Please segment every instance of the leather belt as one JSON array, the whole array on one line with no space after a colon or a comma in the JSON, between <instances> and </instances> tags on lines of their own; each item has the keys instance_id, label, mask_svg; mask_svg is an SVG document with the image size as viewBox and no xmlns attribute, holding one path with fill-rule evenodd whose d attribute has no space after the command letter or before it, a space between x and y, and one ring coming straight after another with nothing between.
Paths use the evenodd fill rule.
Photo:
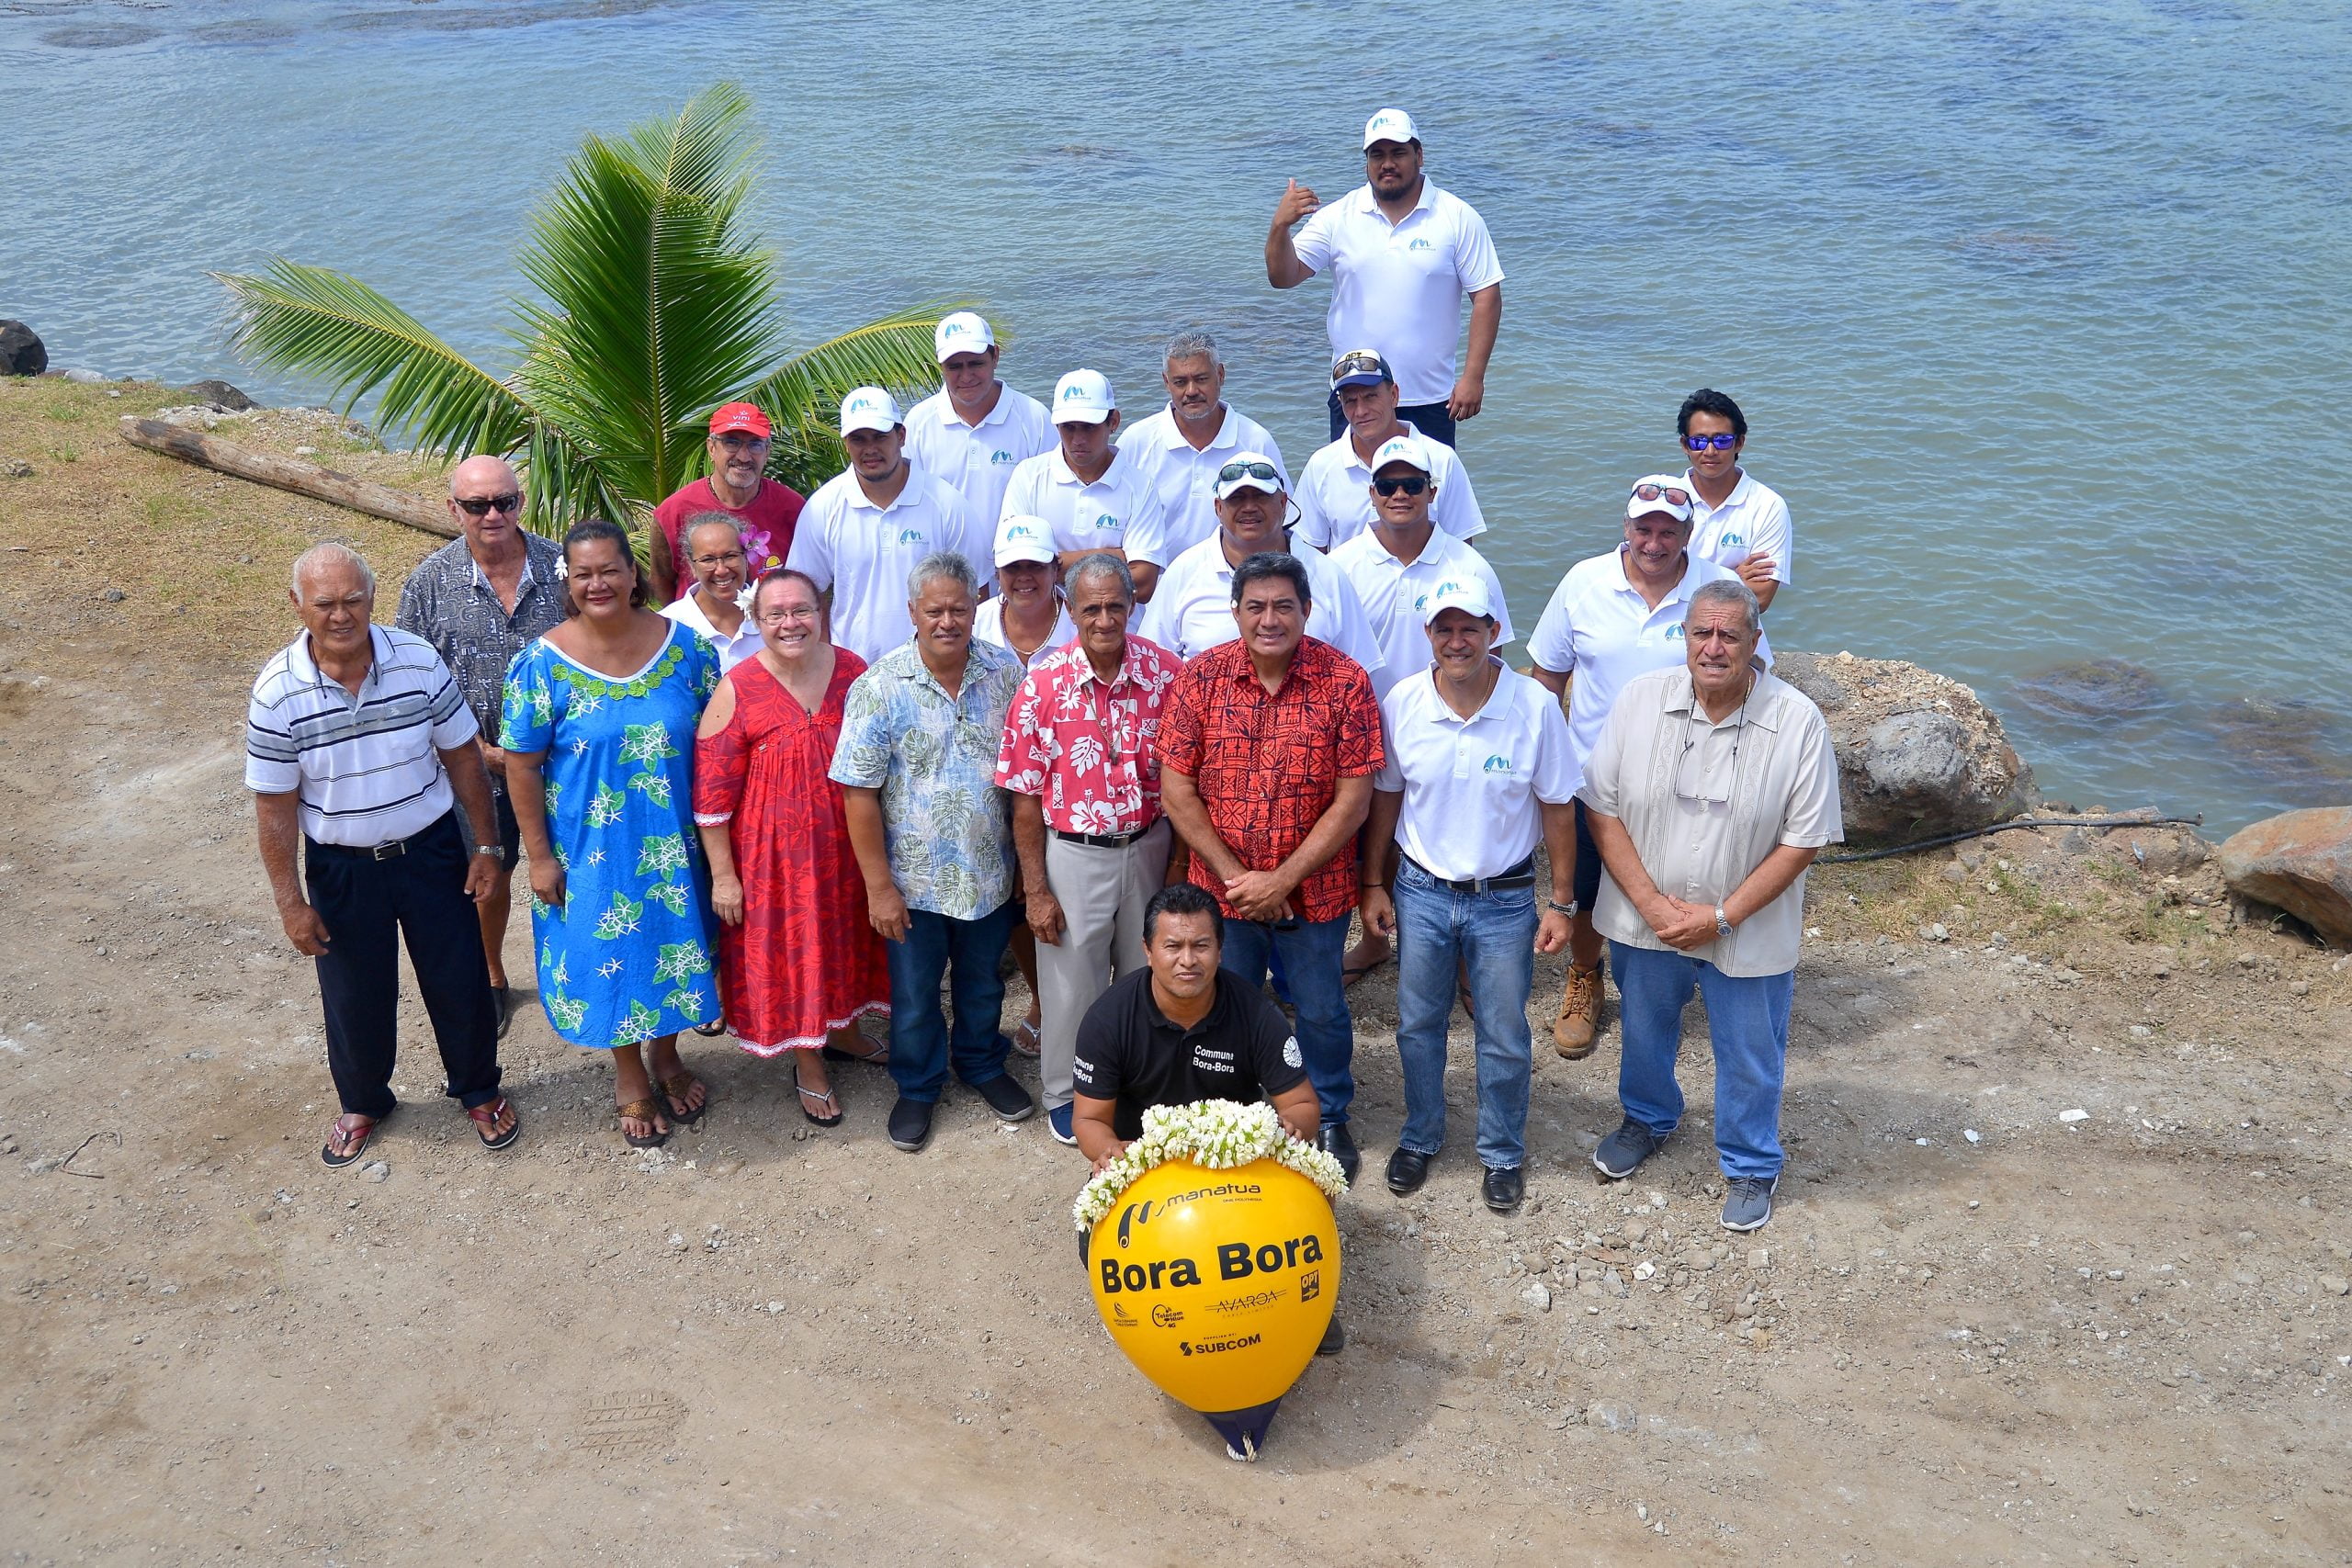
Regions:
<instances>
[{"instance_id":1,"label":"leather belt","mask_svg":"<svg viewBox=\"0 0 2352 1568\"><path fill-rule=\"evenodd\" d=\"M1535 880L1533 857L1532 853L1517 864L1494 876L1477 879L1457 880L1441 877L1400 849L1400 857L1413 865L1438 886L1451 891L1463 894L1476 894L1496 890L1532 886Z\"/></svg>"},{"instance_id":2,"label":"leather belt","mask_svg":"<svg viewBox=\"0 0 2352 1568\"><path fill-rule=\"evenodd\" d=\"M313 847L335 855L350 858L380 862L402 857L424 838L438 829L448 818L446 815L426 829L403 840L389 841L373 846L353 846L324 843L314 840L310 840Z\"/></svg>"},{"instance_id":3,"label":"leather belt","mask_svg":"<svg viewBox=\"0 0 2352 1568\"><path fill-rule=\"evenodd\" d=\"M1054 837L1065 841L1084 846L1109 849L1121 849L1128 846L1144 837L1157 826L1159 818L1130 833L1112 835L1092 835L1069 832L1056 829L1049 829Z\"/></svg>"}]
</instances>

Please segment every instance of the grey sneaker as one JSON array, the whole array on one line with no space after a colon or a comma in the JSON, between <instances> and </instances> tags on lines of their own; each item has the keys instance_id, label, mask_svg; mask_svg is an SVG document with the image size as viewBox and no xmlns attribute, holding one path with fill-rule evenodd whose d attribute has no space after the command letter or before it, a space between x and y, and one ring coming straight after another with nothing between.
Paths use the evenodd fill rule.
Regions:
<instances>
[{"instance_id":1,"label":"grey sneaker","mask_svg":"<svg viewBox=\"0 0 2352 1568\"><path fill-rule=\"evenodd\" d=\"M1645 1125L1628 1118L1618 1130L1601 1141L1593 1155L1593 1165L1603 1176L1612 1180L1626 1179L1667 1140Z\"/></svg>"},{"instance_id":2,"label":"grey sneaker","mask_svg":"<svg viewBox=\"0 0 2352 1568\"><path fill-rule=\"evenodd\" d=\"M1778 1176L1768 1179L1730 1179L1721 1215L1721 1224L1725 1229L1735 1232L1750 1232L1760 1228L1770 1220Z\"/></svg>"}]
</instances>

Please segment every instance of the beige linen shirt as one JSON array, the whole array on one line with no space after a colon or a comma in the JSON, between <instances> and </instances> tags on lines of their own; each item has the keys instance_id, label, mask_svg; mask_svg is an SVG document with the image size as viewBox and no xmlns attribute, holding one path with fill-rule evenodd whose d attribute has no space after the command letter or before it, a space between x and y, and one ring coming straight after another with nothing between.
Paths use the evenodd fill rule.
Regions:
<instances>
[{"instance_id":1,"label":"beige linen shirt","mask_svg":"<svg viewBox=\"0 0 2352 1568\"><path fill-rule=\"evenodd\" d=\"M1843 840L1838 767L1824 716L1812 701L1779 678L1760 671L1744 708L1712 725L1696 703L1688 669L1677 667L1646 672L1629 682L1618 695L1589 759L1579 795L1589 809L1617 818L1629 833L1642 865L1660 892L1705 908L1721 904L1779 846L1816 847ZM1801 874L1776 900L1742 920L1729 936L1687 952L1735 977L1771 976L1795 968L1801 942L1804 877ZM1668 950L1612 879L1604 874L1593 916L1597 929L1610 939L1650 950Z\"/></svg>"}]
</instances>

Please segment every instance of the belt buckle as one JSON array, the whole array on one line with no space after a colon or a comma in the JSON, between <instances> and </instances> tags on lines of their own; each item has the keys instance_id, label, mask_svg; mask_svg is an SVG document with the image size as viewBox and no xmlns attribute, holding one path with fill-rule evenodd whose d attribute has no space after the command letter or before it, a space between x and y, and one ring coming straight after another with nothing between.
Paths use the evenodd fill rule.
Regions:
<instances>
[{"instance_id":1,"label":"belt buckle","mask_svg":"<svg viewBox=\"0 0 2352 1568\"><path fill-rule=\"evenodd\" d=\"M405 840L395 840L375 846L368 852L371 858L379 863L405 855Z\"/></svg>"}]
</instances>

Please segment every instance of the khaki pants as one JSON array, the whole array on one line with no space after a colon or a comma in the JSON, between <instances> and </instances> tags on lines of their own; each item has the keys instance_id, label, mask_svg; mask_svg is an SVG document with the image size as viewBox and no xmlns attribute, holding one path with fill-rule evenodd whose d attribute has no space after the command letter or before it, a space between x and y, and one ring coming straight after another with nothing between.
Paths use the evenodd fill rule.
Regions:
<instances>
[{"instance_id":1,"label":"khaki pants","mask_svg":"<svg viewBox=\"0 0 2352 1568\"><path fill-rule=\"evenodd\" d=\"M1039 943L1036 950L1041 1021L1041 1089L1048 1110L1071 1103L1075 1040L1083 1015L1114 979L1145 966L1144 908L1163 884L1171 832L1164 817L1139 839L1119 849L1073 843L1049 832L1045 849L1047 888L1061 906L1066 926L1057 944Z\"/></svg>"}]
</instances>

